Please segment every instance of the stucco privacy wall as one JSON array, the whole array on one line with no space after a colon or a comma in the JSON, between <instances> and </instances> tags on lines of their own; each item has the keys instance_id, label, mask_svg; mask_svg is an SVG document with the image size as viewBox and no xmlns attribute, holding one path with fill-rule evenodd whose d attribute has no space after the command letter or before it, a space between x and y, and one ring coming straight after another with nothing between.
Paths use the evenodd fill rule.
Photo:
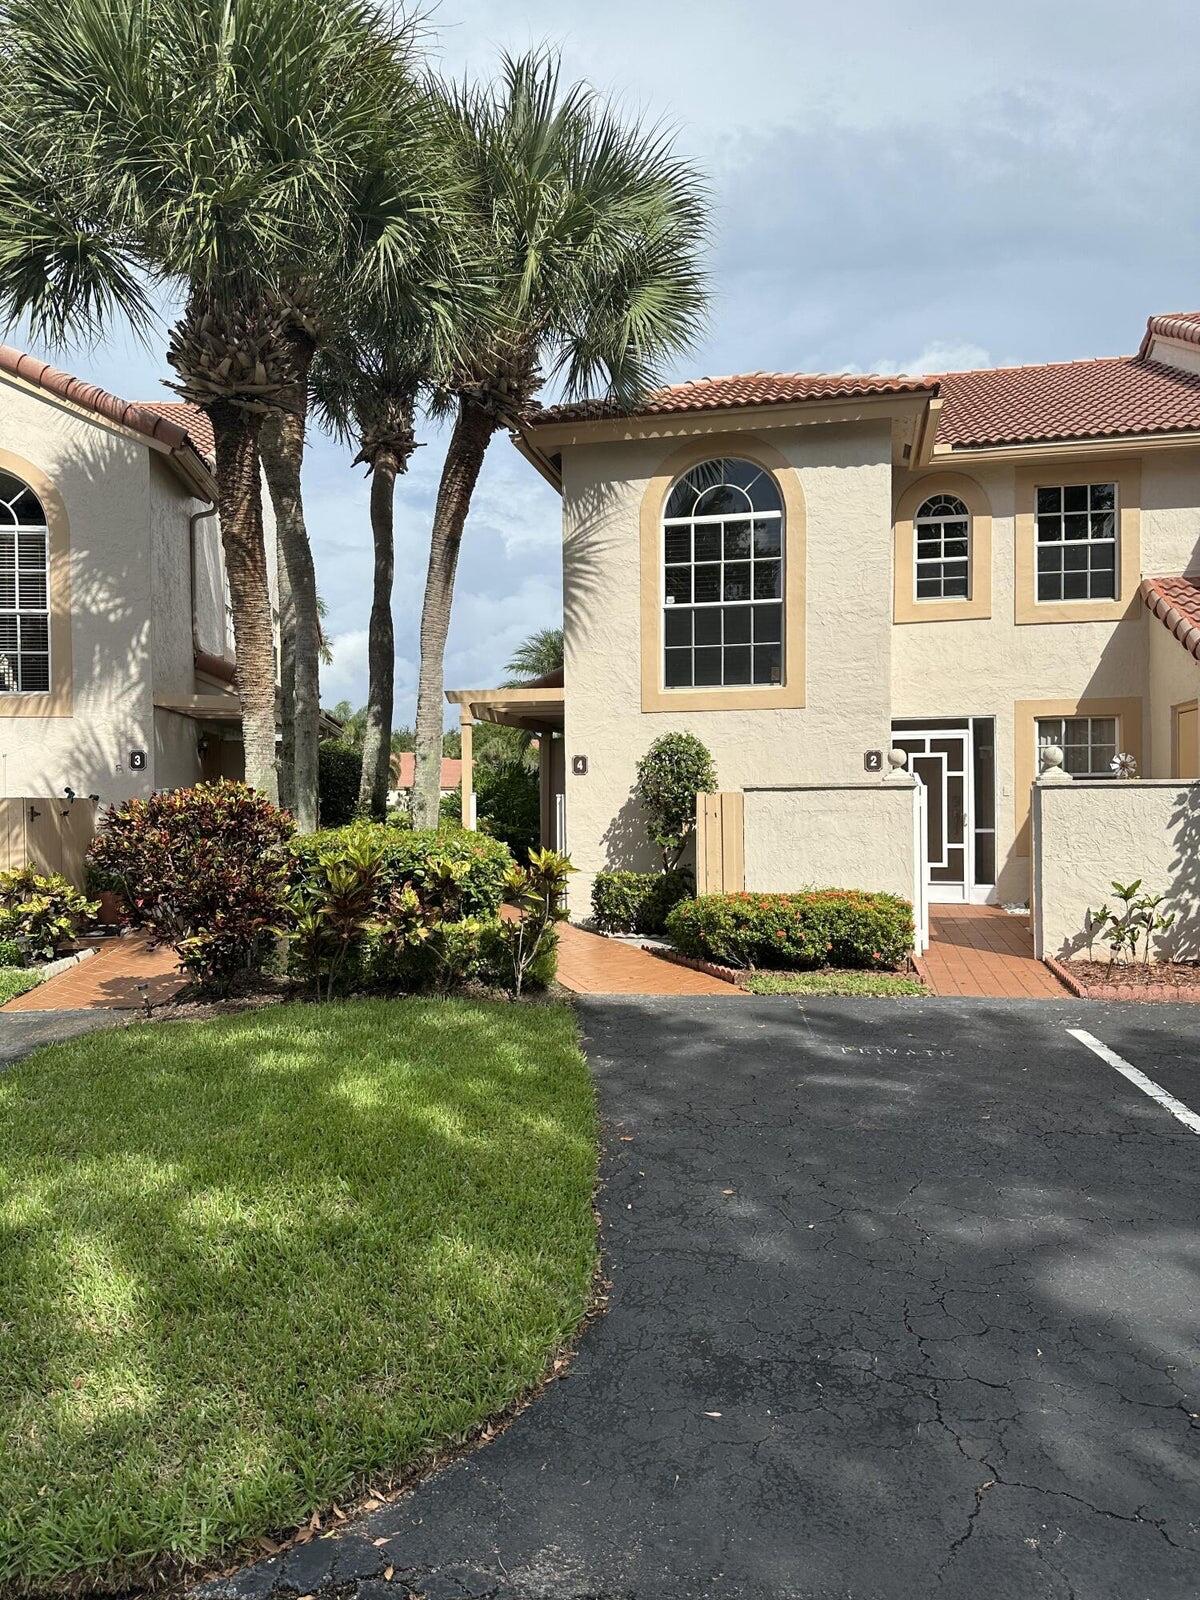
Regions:
<instances>
[{"instance_id":1,"label":"stucco privacy wall","mask_svg":"<svg viewBox=\"0 0 1200 1600\"><path fill-rule=\"evenodd\" d=\"M1115 903L1111 882L1141 878L1145 892L1167 894L1162 910L1176 913L1176 923L1158 943L1161 957L1200 958L1200 784L1157 780L1076 782L1035 783L1033 799L1034 827L1033 927L1036 953L1059 957L1088 955L1084 933L1088 909ZM1097 942L1093 950L1097 959L1105 959L1108 948Z\"/></svg>"},{"instance_id":2,"label":"stucco privacy wall","mask_svg":"<svg viewBox=\"0 0 1200 1600\"><path fill-rule=\"evenodd\" d=\"M744 797L744 867L747 892L791 892L814 887L854 888L889 892L913 901L916 881L913 780L823 787L746 790Z\"/></svg>"},{"instance_id":3,"label":"stucco privacy wall","mask_svg":"<svg viewBox=\"0 0 1200 1600\"><path fill-rule=\"evenodd\" d=\"M642 712L638 618L640 595L639 531L642 500L649 482L679 446L678 438L580 445L565 450L563 461L566 797L568 843L577 871L569 892L572 913L586 915L594 872L609 867L651 868L657 861L632 794L638 759L657 736L672 729L695 733L713 753L720 789L741 789L753 784L847 781L861 775L863 750L888 748L890 617L890 424L872 423L765 429L761 437L795 470L805 502L807 541L807 645L806 704L800 709ZM713 456L737 454L738 434L711 436ZM587 757L586 775L572 770L577 757Z\"/></svg>"}]
</instances>

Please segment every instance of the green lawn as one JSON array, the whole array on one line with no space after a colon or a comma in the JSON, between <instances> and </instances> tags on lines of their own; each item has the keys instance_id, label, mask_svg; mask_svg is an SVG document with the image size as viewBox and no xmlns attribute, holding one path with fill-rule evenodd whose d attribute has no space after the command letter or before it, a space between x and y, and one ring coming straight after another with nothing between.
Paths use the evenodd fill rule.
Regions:
<instances>
[{"instance_id":1,"label":"green lawn","mask_svg":"<svg viewBox=\"0 0 1200 1600\"><path fill-rule=\"evenodd\" d=\"M843 971L815 971L784 973L757 972L748 976L744 986L753 994L770 995L912 996L927 994L921 982L892 973L847 970Z\"/></svg>"},{"instance_id":2,"label":"green lawn","mask_svg":"<svg viewBox=\"0 0 1200 1600\"><path fill-rule=\"evenodd\" d=\"M17 967L0 967L0 1006L37 986L41 980L39 972Z\"/></svg>"},{"instance_id":3,"label":"green lawn","mask_svg":"<svg viewBox=\"0 0 1200 1600\"><path fill-rule=\"evenodd\" d=\"M119 1584L295 1524L321 1505L462 1436L540 1377L552 1349L569 1337L586 1309L596 1255L592 1198L597 1156L596 1104L571 1013L563 1007L456 1001L369 1001L317 1007L289 1005L209 1022L162 1024L105 1032L42 1052L0 1075L0 1582L29 1590L67 1578Z\"/></svg>"}]
</instances>

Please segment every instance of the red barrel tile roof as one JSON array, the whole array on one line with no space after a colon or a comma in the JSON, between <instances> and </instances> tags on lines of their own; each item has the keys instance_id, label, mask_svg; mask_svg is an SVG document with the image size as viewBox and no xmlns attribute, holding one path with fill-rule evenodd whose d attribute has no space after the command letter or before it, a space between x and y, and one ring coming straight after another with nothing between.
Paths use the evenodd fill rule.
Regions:
<instances>
[{"instance_id":1,"label":"red barrel tile roof","mask_svg":"<svg viewBox=\"0 0 1200 1600\"><path fill-rule=\"evenodd\" d=\"M213 460L213 439L208 420L199 409L181 402L128 402L99 387L60 371L44 361L7 345L0 344L0 371L20 379L166 446L170 451L189 447L210 466Z\"/></svg>"},{"instance_id":2,"label":"red barrel tile roof","mask_svg":"<svg viewBox=\"0 0 1200 1600\"><path fill-rule=\"evenodd\" d=\"M1148 320L1147 328L1138 354L1143 357L1148 355L1155 337L1171 338L1189 343L1200 344L1200 312L1178 312L1151 316Z\"/></svg>"},{"instance_id":3,"label":"red barrel tile roof","mask_svg":"<svg viewBox=\"0 0 1200 1600\"><path fill-rule=\"evenodd\" d=\"M1141 585L1141 593L1146 605L1193 656L1200 660L1200 574L1146 578Z\"/></svg>"},{"instance_id":4,"label":"red barrel tile roof","mask_svg":"<svg viewBox=\"0 0 1200 1600\"><path fill-rule=\"evenodd\" d=\"M1146 357L1155 334L1200 343L1200 312L1182 312L1150 317L1140 354L926 375L775 374L763 372L697 380L654 391L633 415L650 416L881 395L939 395L943 399L936 443L960 449L1011 444L1200 431L1200 376ZM543 409L530 420L529 426L618 416L618 409L595 401Z\"/></svg>"},{"instance_id":5,"label":"red barrel tile roof","mask_svg":"<svg viewBox=\"0 0 1200 1600\"><path fill-rule=\"evenodd\" d=\"M944 402L936 442L961 447L1200 430L1200 374L1187 373L1159 362L1128 356L939 374L936 379Z\"/></svg>"},{"instance_id":6,"label":"red barrel tile roof","mask_svg":"<svg viewBox=\"0 0 1200 1600\"><path fill-rule=\"evenodd\" d=\"M890 394L935 394L936 387L930 378L905 375L769 373L761 372L703 378L653 391L632 415L656 415L729 409ZM530 427L566 421L601 419L623 415L620 408L602 401L585 401L542 409L530 419Z\"/></svg>"}]
</instances>

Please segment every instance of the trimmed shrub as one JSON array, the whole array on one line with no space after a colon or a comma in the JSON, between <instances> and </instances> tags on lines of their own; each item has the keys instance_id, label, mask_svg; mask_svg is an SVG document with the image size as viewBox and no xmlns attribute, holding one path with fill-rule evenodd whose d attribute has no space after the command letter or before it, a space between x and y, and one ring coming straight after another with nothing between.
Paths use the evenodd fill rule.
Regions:
<instances>
[{"instance_id":1,"label":"trimmed shrub","mask_svg":"<svg viewBox=\"0 0 1200 1600\"><path fill-rule=\"evenodd\" d=\"M98 909L98 902L89 900L59 874L40 875L31 866L0 872L0 942L15 944L27 959L50 960L94 917Z\"/></svg>"},{"instance_id":2,"label":"trimmed shrub","mask_svg":"<svg viewBox=\"0 0 1200 1600\"><path fill-rule=\"evenodd\" d=\"M694 896L694 876L689 869L676 869L669 872L641 873L630 871L597 872L592 885L592 909L595 922L602 931L612 933L661 934L665 929L667 916L676 905Z\"/></svg>"},{"instance_id":3,"label":"trimmed shrub","mask_svg":"<svg viewBox=\"0 0 1200 1600\"><path fill-rule=\"evenodd\" d=\"M884 969L897 967L912 950L914 931L912 908L908 901L889 894L850 890L817 889L793 894L748 894L709 895L677 905L667 918L667 932L679 950L685 954L744 968L812 969L822 967Z\"/></svg>"},{"instance_id":4,"label":"trimmed shrub","mask_svg":"<svg viewBox=\"0 0 1200 1600\"><path fill-rule=\"evenodd\" d=\"M697 793L716 789L716 767L708 749L695 735L673 731L661 736L653 742L638 764L635 791L644 813L649 836L661 851L664 872L675 868L695 830Z\"/></svg>"},{"instance_id":5,"label":"trimmed shrub","mask_svg":"<svg viewBox=\"0 0 1200 1600\"><path fill-rule=\"evenodd\" d=\"M362 752L333 739L320 743L318 750L318 813L322 828L339 827L349 823L354 816L358 800L362 768Z\"/></svg>"},{"instance_id":6,"label":"trimmed shrub","mask_svg":"<svg viewBox=\"0 0 1200 1600\"><path fill-rule=\"evenodd\" d=\"M294 889L302 889L316 868L366 844L379 851L378 903L382 906L388 895L410 883L420 892L432 862L445 862L460 870L459 896L462 916L494 918L503 897L505 880L513 861L505 844L478 833L459 829L419 830L360 820L346 827L293 838L289 848L291 882Z\"/></svg>"},{"instance_id":7,"label":"trimmed shrub","mask_svg":"<svg viewBox=\"0 0 1200 1600\"><path fill-rule=\"evenodd\" d=\"M23 968L26 964L26 952L24 947L16 938L4 937L0 939L0 968Z\"/></svg>"},{"instance_id":8,"label":"trimmed shrub","mask_svg":"<svg viewBox=\"0 0 1200 1600\"><path fill-rule=\"evenodd\" d=\"M89 864L116 881L136 915L178 952L181 963L204 993L226 995L239 975L260 971L285 920L288 860L285 846L295 827L289 816L245 784L226 780L153 795L149 800L133 799L109 810L89 852Z\"/></svg>"}]
</instances>

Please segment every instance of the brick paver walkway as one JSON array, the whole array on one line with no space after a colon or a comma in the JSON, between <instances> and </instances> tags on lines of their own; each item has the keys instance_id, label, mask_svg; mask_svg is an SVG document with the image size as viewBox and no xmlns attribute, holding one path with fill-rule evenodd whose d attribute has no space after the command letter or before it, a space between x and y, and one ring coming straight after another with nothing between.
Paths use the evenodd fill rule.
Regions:
<instances>
[{"instance_id":1,"label":"brick paver walkway","mask_svg":"<svg viewBox=\"0 0 1200 1600\"><path fill-rule=\"evenodd\" d=\"M930 942L923 961L927 977L934 994L1000 998L1069 998L1068 993L1045 965L1036 959L1027 917L1004 912L1001 908L973 905L947 905L930 907Z\"/></svg>"},{"instance_id":2,"label":"brick paver walkway","mask_svg":"<svg viewBox=\"0 0 1200 1600\"><path fill-rule=\"evenodd\" d=\"M147 934L136 932L106 941L95 956L72 967L7 1003L4 1012L105 1009L114 1010L139 1009L147 998L153 1006L165 1003L182 987L184 981L174 951L167 945L152 947Z\"/></svg>"},{"instance_id":3,"label":"brick paver walkway","mask_svg":"<svg viewBox=\"0 0 1200 1600\"><path fill-rule=\"evenodd\" d=\"M559 925L558 980L565 989L582 994L614 994L680 996L741 996L743 991L718 979L658 957L643 949L620 940L605 938L568 924Z\"/></svg>"}]
</instances>

